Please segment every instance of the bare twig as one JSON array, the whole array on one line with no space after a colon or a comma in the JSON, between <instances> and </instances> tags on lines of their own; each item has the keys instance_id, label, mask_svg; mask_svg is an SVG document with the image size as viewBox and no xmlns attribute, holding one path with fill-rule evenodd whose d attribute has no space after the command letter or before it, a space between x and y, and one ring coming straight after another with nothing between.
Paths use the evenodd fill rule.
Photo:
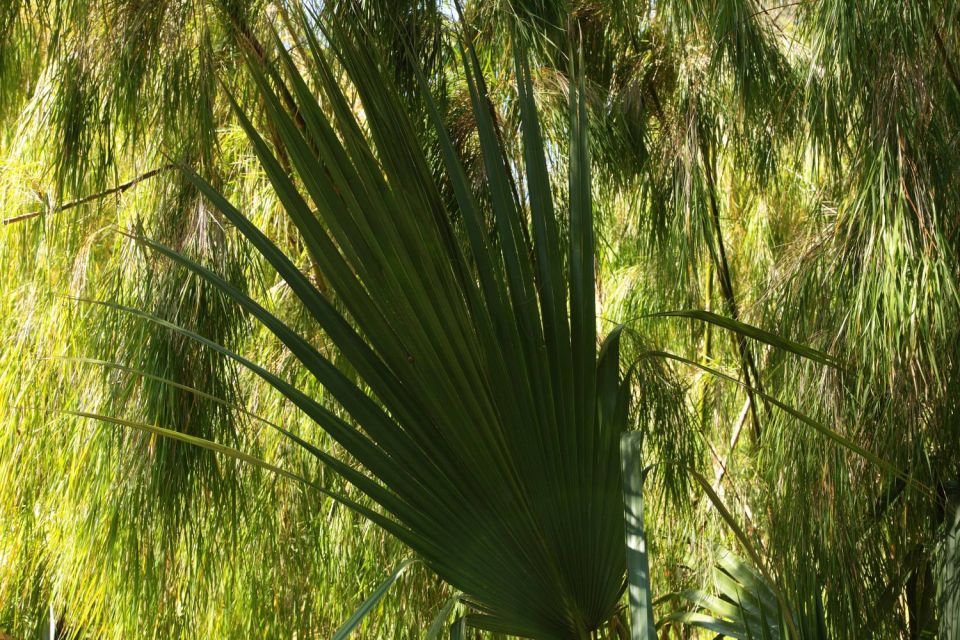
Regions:
<instances>
[{"instance_id":1,"label":"bare twig","mask_svg":"<svg viewBox=\"0 0 960 640\"><path fill-rule=\"evenodd\" d=\"M740 438L749 410L750 404L749 397L744 403L732 434L729 451L725 459L717 459L719 466L717 470L713 486L714 491L719 492L723 479L727 472L728 465L733 455Z\"/></svg>"},{"instance_id":2,"label":"bare twig","mask_svg":"<svg viewBox=\"0 0 960 640\"><path fill-rule=\"evenodd\" d=\"M109 189L58 205L48 211L38 210L4 219L2 224L9 224L35 218L47 213L58 213L114 194L123 193L141 182L173 168L177 165L170 163L146 172L124 183L115 186Z\"/></svg>"}]
</instances>

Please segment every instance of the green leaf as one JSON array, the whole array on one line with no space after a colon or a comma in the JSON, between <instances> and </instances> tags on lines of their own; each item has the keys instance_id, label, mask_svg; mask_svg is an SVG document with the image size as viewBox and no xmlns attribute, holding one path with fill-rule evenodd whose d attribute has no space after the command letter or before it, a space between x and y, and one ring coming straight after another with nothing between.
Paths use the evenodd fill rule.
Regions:
<instances>
[{"instance_id":1,"label":"green leaf","mask_svg":"<svg viewBox=\"0 0 960 640\"><path fill-rule=\"evenodd\" d=\"M461 596L459 594L451 597L445 602L429 627L424 640L436 640L440 635L455 606L460 600Z\"/></svg>"},{"instance_id":2,"label":"green leaf","mask_svg":"<svg viewBox=\"0 0 960 640\"><path fill-rule=\"evenodd\" d=\"M477 56L466 42L463 58L491 202L479 205L435 105L427 105L459 211L441 197L414 127L359 30L325 29L322 45L305 29L306 56L295 61L281 50L279 70L252 54L247 61L271 127L269 144L237 102L233 108L310 261L336 295L336 309L280 249L241 212L194 173L187 177L270 264L358 375L348 379L311 341L219 274L187 256L147 239L148 246L210 283L267 327L340 406L330 408L245 357L167 323L160 323L236 360L270 383L342 445L351 462L334 458L292 433L278 429L353 485L384 510L377 521L410 547L477 611L464 625L527 637L582 637L601 627L616 611L626 568L618 455L619 436L627 424L632 388L621 376L618 329L607 336L598 358L593 218L585 88L582 79L570 98L571 148L569 235L561 234L526 60L517 58L523 101L524 167L510 162ZM527 176L528 191L521 202L514 183L514 170ZM314 78L314 89L300 76L302 67ZM352 85L346 97L341 71Z\"/></svg>"},{"instance_id":3,"label":"green leaf","mask_svg":"<svg viewBox=\"0 0 960 640\"><path fill-rule=\"evenodd\" d=\"M91 412L64 410L64 414L98 421L128 428L176 440L230 457L265 470L302 483L317 488L314 484L301 476L271 464L231 447L174 430L144 423Z\"/></svg>"},{"instance_id":4,"label":"green leaf","mask_svg":"<svg viewBox=\"0 0 960 640\"><path fill-rule=\"evenodd\" d=\"M332 640L345 640L360 624L367 615L375 608L382 598L386 595L390 588L410 566L419 561L416 559L408 559L399 565L395 571L382 583L376 589L360 606L357 610L336 632L332 637Z\"/></svg>"},{"instance_id":5,"label":"green leaf","mask_svg":"<svg viewBox=\"0 0 960 640\"><path fill-rule=\"evenodd\" d=\"M695 612L677 612L669 615L664 619L683 623L701 628L720 634L724 637L728 637L738 639L747 639L747 632L745 628L737 624L716 617L701 613Z\"/></svg>"},{"instance_id":6,"label":"green leaf","mask_svg":"<svg viewBox=\"0 0 960 640\"><path fill-rule=\"evenodd\" d=\"M744 336L822 364L837 368L843 368L842 363L835 357L823 352L782 337L778 335L739 321L704 310L679 310L646 315L641 317L657 318L662 317L677 317L694 319L706 322Z\"/></svg>"},{"instance_id":7,"label":"green leaf","mask_svg":"<svg viewBox=\"0 0 960 640\"><path fill-rule=\"evenodd\" d=\"M722 634L728 637L746 640L781 640L787 636L781 630L779 622L785 613L774 587L751 567L728 552L721 550L719 564L714 573L714 581L717 586L719 597L699 591L686 591L680 595L695 607L695 611L675 612L664 618ZM795 633L789 637L802 637ZM790 628L795 628L791 621Z\"/></svg>"},{"instance_id":8,"label":"green leaf","mask_svg":"<svg viewBox=\"0 0 960 640\"><path fill-rule=\"evenodd\" d=\"M220 454L251 465L261 469L301 483L326 495L341 504L374 521L382 521L382 517L343 495L328 490L290 471L264 461L254 456L225 445L170 429L148 424L90 412L64 410L62 413L124 427L179 441Z\"/></svg>"},{"instance_id":9,"label":"green leaf","mask_svg":"<svg viewBox=\"0 0 960 640\"><path fill-rule=\"evenodd\" d=\"M643 435L639 432L628 432L621 436L620 445L622 470L627 563L628 593L630 607L632 640L656 640L649 569L648 547L644 531L642 490L643 486L642 445Z\"/></svg>"},{"instance_id":10,"label":"green leaf","mask_svg":"<svg viewBox=\"0 0 960 640\"><path fill-rule=\"evenodd\" d=\"M449 634L450 640L467 640L466 629L467 629L466 618L461 616L451 625Z\"/></svg>"}]
</instances>

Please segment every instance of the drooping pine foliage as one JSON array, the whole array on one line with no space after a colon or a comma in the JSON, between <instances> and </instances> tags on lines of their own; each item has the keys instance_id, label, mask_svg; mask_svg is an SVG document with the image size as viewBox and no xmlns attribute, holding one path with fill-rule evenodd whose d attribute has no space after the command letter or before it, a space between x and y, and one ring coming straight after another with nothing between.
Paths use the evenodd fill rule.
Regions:
<instances>
[{"instance_id":1,"label":"drooping pine foliage","mask_svg":"<svg viewBox=\"0 0 960 640\"><path fill-rule=\"evenodd\" d=\"M522 439L520 427L554 428L519 389L493 375L488 343L465 341L490 293L450 297L482 286L484 242L503 298L527 289L537 313L523 317L522 296L500 306L548 335L577 313L547 294L590 282L596 313L590 347L620 323L622 378L633 382L630 427L644 432L647 528L654 596L655 617L675 633L769 631L803 637L952 637L957 631L956 506L960 501L960 224L960 33L955 2L525 0L454 3L427 0L315 2L0 0L0 263L3 275L0 404L0 632L34 638L54 611L60 637L328 637L414 548L419 557L356 632L361 637L417 637L458 619L541 637L626 633L621 578L585 584L587 551L562 556L534 595L521 577L579 538L548 503L551 454ZM377 439L363 419L290 346L235 301L248 295L334 367L339 381L373 398L426 458L396 448L378 468L323 430L264 379L192 338L191 332L255 361L349 426ZM393 341L418 340L415 362L448 345L434 364L469 363L433 386L399 377L410 398L394 394L332 330L211 197L215 192L234 205L396 373L403 366ZM414 237L373 234L394 272L373 287L376 251L336 225L339 209L374 215L346 186L439 228L438 246L464 262L450 275L432 252L406 256ZM177 440L122 426L119 421L173 430L239 450L402 523L391 535L321 491ZM278 183L308 195L311 210L335 203L316 228L332 235L370 301L346 285L290 211L296 199ZM504 434L449 444L410 429L492 412ZM578 193L569 106L580 73L592 189ZM318 461L271 425L281 427L381 482L392 495L380 499ZM572 214L591 198L596 268L574 277L574 254L547 248L576 246L584 231ZM536 504L495 523L453 506L502 505L515 489ZM446 562L466 531L488 528L503 544ZM512 482L467 481L496 463L494 441L515 456ZM339 143L352 162L373 152L360 178L305 170L330 165ZM565 383L556 362L515 380L543 379L530 391L589 388ZM600 545L594 566L622 573L622 546ZM442 276L432 297L411 298L430 267ZM814 347L838 365L797 356L784 339ZM509 567L496 564L519 548L544 553ZM555 527L537 543L522 514ZM174 261L133 238L147 238L183 257ZM366 57L360 67L342 48L358 41ZM449 500L444 512L428 512L424 496ZM565 600L564 611L596 612L566 619L548 604ZM555 224L556 240L543 244L543 220ZM718 316L758 327L753 338ZM346 127L318 138L323 121ZM224 279L218 288L194 264ZM468 373L483 391L465 392ZM657 315L681 309L717 314Z\"/></svg>"}]
</instances>

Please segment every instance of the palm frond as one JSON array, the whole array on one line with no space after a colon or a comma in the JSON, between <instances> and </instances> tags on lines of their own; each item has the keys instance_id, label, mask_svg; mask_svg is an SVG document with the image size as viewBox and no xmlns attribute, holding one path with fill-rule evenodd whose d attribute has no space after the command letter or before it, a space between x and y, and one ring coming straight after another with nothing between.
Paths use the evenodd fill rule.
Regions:
<instances>
[{"instance_id":1,"label":"palm frond","mask_svg":"<svg viewBox=\"0 0 960 640\"><path fill-rule=\"evenodd\" d=\"M434 117L465 229L453 228L399 99L376 72L376 63L346 32L328 27L323 32L362 101L364 121L357 120L306 17L300 14L313 56L311 68L336 116L329 121L288 57L280 56L290 94L295 96L302 124L285 111L276 93L281 75L251 59L251 69L306 197L241 111L237 112L289 217L358 329L332 308L270 240L204 182L194 179L210 200L271 263L358 372L372 396L345 378L309 342L218 276L183 255L151 242L150 246L200 275L261 320L332 394L358 425L332 419L313 407L310 415L363 466L370 480L324 455L323 459L383 509L393 524L380 520L448 583L462 591L474 614L466 619L471 626L532 637L584 637L611 617L622 590L624 570L617 459L619 434L627 428L629 385L621 379L616 332L608 337L599 357L595 306L593 220L583 87L571 87L569 247L560 244L526 62L518 52L517 70L523 108L530 211L516 199L487 101L484 81L469 42L462 53L488 179L496 242L482 233L485 215L477 206L440 122ZM273 383L292 400L307 409L308 399L288 385Z\"/></svg>"}]
</instances>

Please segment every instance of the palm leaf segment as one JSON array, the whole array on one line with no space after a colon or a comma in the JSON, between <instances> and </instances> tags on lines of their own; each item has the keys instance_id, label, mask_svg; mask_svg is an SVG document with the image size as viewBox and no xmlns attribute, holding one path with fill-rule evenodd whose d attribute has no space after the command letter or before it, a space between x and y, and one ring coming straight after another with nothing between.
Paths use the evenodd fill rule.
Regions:
<instances>
[{"instance_id":1,"label":"palm leaf segment","mask_svg":"<svg viewBox=\"0 0 960 640\"><path fill-rule=\"evenodd\" d=\"M722 551L718 558L718 565L714 573L717 596L698 590L685 591L680 596L696 607L696 611L680 611L667 616L666 620L680 622L716 633L718 638L722 637L740 640L781 640L792 637L787 631L789 625L784 623L787 615L797 624L796 616L779 603L773 588L756 570L727 551ZM801 637L816 638L824 637L817 628L802 631Z\"/></svg>"},{"instance_id":2,"label":"palm leaf segment","mask_svg":"<svg viewBox=\"0 0 960 640\"><path fill-rule=\"evenodd\" d=\"M282 46L278 71L253 61L250 67L297 183L239 108L237 113L290 220L297 226L311 257L348 313L344 318L273 243L209 185L193 176L202 191L268 261L359 374L362 387L344 375L299 334L204 267L153 242L149 244L217 285L269 328L337 400L353 421L345 421L305 394L254 365L254 369L315 420L364 468L363 472L297 439L381 507L376 521L411 547L439 576L465 594L471 626L535 638L584 638L612 615L623 589L625 566L618 457L619 434L626 428L630 386L620 376L618 330L607 337L598 354L590 178L582 84L571 83L568 233L560 233L527 65L522 54L516 56L528 200L521 205L511 185L479 67L468 46L462 53L486 169L489 208L478 205L434 104L427 104L457 205L445 205L408 117L368 50L353 36L336 29L325 33L326 49L312 28L305 28L308 78L323 92L330 118ZM362 102L363 126L338 85L329 55L345 70Z\"/></svg>"}]
</instances>

